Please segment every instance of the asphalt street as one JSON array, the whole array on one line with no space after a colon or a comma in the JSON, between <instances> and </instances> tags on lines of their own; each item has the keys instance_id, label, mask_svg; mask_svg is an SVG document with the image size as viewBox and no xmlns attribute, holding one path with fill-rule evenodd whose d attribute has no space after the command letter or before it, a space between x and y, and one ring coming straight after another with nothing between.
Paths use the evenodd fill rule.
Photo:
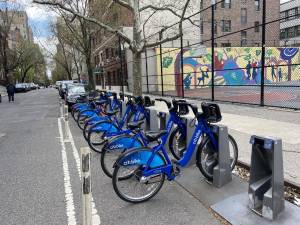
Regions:
<instances>
[{"instance_id":1,"label":"asphalt street","mask_svg":"<svg viewBox=\"0 0 300 225\"><path fill-rule=\"evenodd\" d=\"M81 189L79 149L87 146L82 136L81 132L72 119L70 119L70 125L69 142L65 140L66 127L60 111L57 91L53 89L44 89L16 95L16 103L7 103L6 98L0 105L0 197L1 201L0 208L0 224L4 225L61 224L82 224L82 208ZM222 224L212 211L178 183L172 183L166 182L160 193L150 201L142 204L136 205L125 203L117 197L112 188L111 180L105 176L100 167L99 155L92 153L92 185L94 225L99 224L109 225L146 224L152 225L177 224L201 225Z\"/></svg>"}]
</instances>

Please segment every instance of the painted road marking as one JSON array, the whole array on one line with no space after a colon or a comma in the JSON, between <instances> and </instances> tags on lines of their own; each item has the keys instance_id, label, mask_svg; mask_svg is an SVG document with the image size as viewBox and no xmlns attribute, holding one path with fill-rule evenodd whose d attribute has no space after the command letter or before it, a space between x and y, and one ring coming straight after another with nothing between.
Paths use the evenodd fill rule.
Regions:
<instances>
[{"instance_id":1,"label":"painted road marking","mask_svg":"<svg viewBox=\"0 0 300 225\"><path fill-rule=\"evenodd\" d=\"M61 148L62 156L63 167L64 177L65 201L66 199L66 212L68 220L68 225L75 225L77 224L75 214L75 210L74 201L71 183L70 178L70 174L68 164L66 151L65 144L63 139L63 135L61 119L59 117L58 120L58 126L60 137Z\"/></svg>"},{"instance_id":2,"label":"painted road marking","mask_svg":"<svg viewBox=\"0 0 300 225\"><path fill-rule=\"evenodd\" d=\"M80 179L81 181L81 172L80 163L80 159L79 155L78 150L76 147L72 134L69 126L67 124L66 128L68 135L69 140L71 144L73 153L73 156L75 160L77 168L77 171ZM92 225L100 225L101 223L100 217L96 208L93 197L92 198Z\"/></svg>"}]
</instances>

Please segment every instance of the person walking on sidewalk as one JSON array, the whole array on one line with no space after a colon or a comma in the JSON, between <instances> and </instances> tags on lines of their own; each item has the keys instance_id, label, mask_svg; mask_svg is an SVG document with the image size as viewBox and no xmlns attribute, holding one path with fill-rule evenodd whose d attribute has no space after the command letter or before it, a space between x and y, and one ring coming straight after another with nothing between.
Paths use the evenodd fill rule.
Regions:
<instances>
[{"instance_id":1,"label":"person walking on sidewalk","mask_svg":"<svg viewBox=\"0 0 300 225\"><path fill-rule=\"evenodd\" d=\"M15 87L12 83L11 83L7 85L7 89L8 99L10 103L11 101L14 102Z\"/></svg>"}]
</instances>

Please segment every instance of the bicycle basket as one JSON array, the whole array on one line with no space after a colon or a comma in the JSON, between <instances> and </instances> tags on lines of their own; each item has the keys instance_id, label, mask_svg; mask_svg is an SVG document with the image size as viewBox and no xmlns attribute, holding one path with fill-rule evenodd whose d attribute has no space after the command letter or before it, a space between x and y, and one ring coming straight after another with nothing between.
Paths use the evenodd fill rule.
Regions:
<instances>
[{"instance_id":1,"label":"bicycle basket","mask_svg":"<svg viewBox=\"0 0 300 225\"><path fill-rule=\"evenodd\" d=\"M189 107L186 105L180 105L179 103L178 108L178 113L181 117L182 116L189 114ZM187 102L184 100L178 100L180 101L176 101L180 103L181 102Z\"/></svg>"},{"instance_id":2,"label":"bicycle basket","mask_svg":"<svg viewBox=\"0 0 300 225\"><path fill-rule=\"evenodd\" d=\"M203 102L201 105L204 117L207 122L212 123L216 123L220 121L221 121L222 118L220 109L218 105L216 104L211 103L207 103Z\"/></svg>"},{"instance_id":3,"label":"bicycle basket","mask_svg":"<svg viewBox=\"0 0 300 225\"><path fill-rule=\"evenodd\" d=\"M149 96L145 96L144 99L144 106L146 107L150 107L155 105L155 101L150 99L150 97Z\"/></svg>"},{"instance_id":4,"label":"bicycle basket","mask_svg":"<svg viewBox=\"0 0 300 225\"><path fill-rule=\"evenodd\" d=\"M144 101L142 97L140 96L136 97L135 96L134 102L135 100L135 104L139 105L144 103Z\"/></svg>"}]
</instances>

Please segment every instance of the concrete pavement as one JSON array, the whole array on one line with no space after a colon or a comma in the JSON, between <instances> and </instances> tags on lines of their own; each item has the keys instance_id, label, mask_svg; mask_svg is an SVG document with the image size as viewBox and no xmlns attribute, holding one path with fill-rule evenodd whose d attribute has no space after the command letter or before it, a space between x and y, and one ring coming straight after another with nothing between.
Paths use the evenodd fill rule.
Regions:
<instances>
[{"instance_id":1,"label":"concrete pavement","mask_svg":"<svg viewBox=\"0 0 300 225\"><path fill-rule=\"evenodd\" d=\"M251 146L249 143L251 135L255 135L270 136L282 138L283 142L284 172L285 179L299 186L300 186L300 170L299 166L300 158L300 111L288 110L276 108L269 108L265 107L230 104L218 103L220 107L222 115L222 121L219 123L228 126L230 134L232 134L237 142L239 149L239 161L250 165L251 153ZM154 108L160 111L168 111L165 103L160 102L156 102ZM193 100L187 100L192 103L198 105L200 111L201 109L201 101ZM188 116L193 118L193 114L191 111ZM158 97L149 95L153 98ZM172 98L166 98L170 100Z\"/></svg>"}]
</instances>

